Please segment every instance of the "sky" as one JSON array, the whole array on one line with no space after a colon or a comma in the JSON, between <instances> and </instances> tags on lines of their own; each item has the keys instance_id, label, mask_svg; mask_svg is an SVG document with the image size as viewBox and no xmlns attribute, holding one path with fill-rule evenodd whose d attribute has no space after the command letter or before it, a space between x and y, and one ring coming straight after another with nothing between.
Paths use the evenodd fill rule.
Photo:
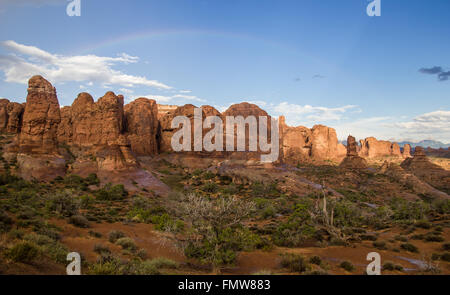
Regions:
<instances>
[{"instance_id":1,"label":"sky","mask_svg":"<svg viewBox=\"0 0 450 295\"><path fill-rule=\"evenodd\" d=\"M178 104L211 105L222 111L232 104L245 101L257 104L274 116L284 115L288 124L311 127L319 123L336 129L339 139L343 140L350 134L359 139L373 136L379 139L398 141L418 141L428 139L450 142L450 0L381 0L381 16L368 17L366 10L369 0L282 0L163 0L157 1L81 0L81 16L70 16L66 12L68 0L0 0L0 96L23 103L26 99L27 79L36 74L42 75L56 87L60 105L70 105L80 92L90 92L96 100L110 90L124 95L127 103L139 97L154 98L161 104Z\"/></svg>"}]
</instances>

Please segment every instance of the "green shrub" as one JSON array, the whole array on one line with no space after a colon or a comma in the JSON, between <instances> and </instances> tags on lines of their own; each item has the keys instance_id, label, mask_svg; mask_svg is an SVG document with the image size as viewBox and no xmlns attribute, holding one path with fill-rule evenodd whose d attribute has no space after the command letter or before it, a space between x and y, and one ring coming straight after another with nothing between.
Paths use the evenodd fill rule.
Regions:
<instances>
[{"instance_id":1,"label":"green shrub","mask_svg":"<svg viewBox=\"0 0 450 295\"><path fill-rule=\"evenodd\" d=\"M309 261L311 264L320 265L321 265L322 261L322 259L318 256L312 256Z\"/></svg>"},{"instance_id":2,"label":"green shrub","mask_svg":"<svg viewBox=\"0 0 450 295\"><path fill-rule=\"evenodd\" d=\"M442 261L450 262L450 254L449 252L445 252L447 253L442 254L440 258Z\"/></svg>"},{"instance_id":3,"label":"green shrub","mask_svg":"<svg viewBox=\"0 0 450 295\"><path fill-rule=\"evenodd\" d=\"M109 248L105 246L100 244L96 244L94 247L94 252L98 253L99 254L110 254L111 252Z\"/></svg>"},{"instance_id":4,"label":"green shrub","mask_svg":"<svg viewBox=\"0 0 450 295\"><path fill-rule=\"evenodd\" d=\"M114 185L113 186L110 182L102 188L98 190L97 190L95 194L98 200L113 201L122 200L126 198L127 194L127 192L122 184Z\"/></svg>"},{"instance_id":5,"label":"green shrub","mask_svg":"<svg viewBox=\"0 0 450 295\"><path fill-rule=\"evenodd\" d=\"M39 256L40 252L40 250L38 246L33 243L26 241L19 243L15 245L10 249L9 248L6 252L6 257L14 261L14 262L31 263Z\"/></svg>"},{"instance_id":6,"label":"green shrub","mask_svg":"<svg viewBox=\"0 0 450 295\"><path fill-rule=\"evenodd\" d=\"M340 265L340 267L344 269L349 272L355 271L353 270L355 269L352 263L348 261L343 261Z\"/></svg>"},{"instance_id":7,"label":"green shrub","mask_svg":"<svg viewBox=\"0 0 450 295\"><path fill-rule=\"evenodd\" d=\"M425 241L430 242L444 242L445 240L442 236L434 234L429 234L425 235Z\"/></svg>"},{"instance_id":8,"label":"green shrub","mask_svg":"<svg viewBox=\"0 0 450 295\"><path fill-rule=\"evenodd\" d=\"M162 257L157 257L159 258L155 258L150 261L148 261L149 264L154 266L157 269L163 269L161 268L168 269L174 269L178 268L178 263L172 260Z\"/></svg>"},{"instance_id":9,"label":"green shrub","mask_svg":"<svg viewBox=\"0 0 450 295\"><path fill-rule=\"evenodd\" d=\"M450 250L450 243L445 243L442 245L442 249L448 251Z\"/></svg>"},{"instance_id":10,"label":"green shrub","mask_svg":"<svg viewBox=\"0 0 450 295\"><path fill-rule=\"evenodd\" d=\"M137 248L133 239L126 237L122 237L124 238L119 238L115 243L115 244L120 246L124 249L126 250L135 251L136 249Z\"/></svg>"},{"instance_id":11,"label":"green shrub","mask_svg":"<svg viewBox=\"0 0 450 295\"><path fill-rule=\"evenodd\" d=\"M95 238L101 238L102 236L102 234L101 233L90 230L88 233L89 235Z\"/></svg>"},{"instance_id":12,"label":"green shrub","mask_svg":"<svg viewBox=\"0 0 450 295\"><path fill-rule=\"evenodd\" d=\"M408 238L406 236L398 235L396 237L395 235L395 240L403 242L407 242L408 240Z\"/></svg>"},{"instance_id":13,"label":"green shrub","mask_svg":"<svg viewBox=\"0 0 450 295\"><path fill-rule=\"evenodd\" d=\"M373 246L378 249L381 250L385 250L387 249L386 244L386 242L382 241L375 241L374 243L373 241Z\"/></svg>"},{"instance_id":14,"label":"green shrub","mask_svg":"<svg viewBox=\"0 0 450 295\"><path fill-rule=\"evenodd\" d=\"M378 237L374 235L369 235L363 234L361 235L360 236L361 240L368 241L375 241L379 238Z\"/></svg>"},{"instance_id":15,"label":"green shrub","mask_svg":"<svg viewBox=\"0 0 450 295\"><path fill-rule=\"evenodd\" d=\"M97 174L93 173L89 174L85 179L85 182L89 185L98 185L100 182L97 176Z\"/></svg>"},{"instance_id":16,"label":"green shrub","mask_svg":"<svg viewBox=\"0 0 450 295\"><path fill-rule=\"evenodd\" d=\"M77 214L79 206L79 202L73 197L72 193L68 190L58 191L52 194L47 197L46 205L47 211L54 212L63 216L69 217Z\"/></svg>"},{"instance_id":17,"label":"green shrub","mask_svg":"<svg viewBox=\"0 0 450 295\"><path fill-rule=\"evenodd\" d=\"M383 266L383 270L387 270L391 271L395 270L395 266L394 263L390 262L386 262Z\"/></svg>"},{"instance_id":18,"label":"green shrub","mask_svg":"<svg viewBox=\"0 0 450 295\"><path fill-rule=\"evenodd\" d=\"M111 243L115 243L118 239L125 237L125 234L122 232L120 231L114 230L110 232L109 232L108 236L109 240Z\"/></svg>"},{"instance_id":19,"label":"green shrub","mask_svg":"<svg viewBox=\"0 0 450 295\"><path fill-rule=\"evenodd\" d=\"M81 215L74 215L69 218L69 223L72 224L77 227L84 228L89 228L90 226L90 224L86 217L85 217Z\"/></svg>"},{"instance_id":20,"label":"green shrub","mask_svg":"<svg viewBox=\"0 0 450 295\"><path fill-rule=\"evenodd\" d=\"M400 247L405 250L410 252L417 253L419 252L418 248L412 244L408 243L403 243L405 244L401 244Z\"/></svg>"},{"instance_id":21,"label":"green shrub","mask_svg":"<svg viewBox=\"0 0 450 295\"><path fill-rule=\"evenodd\" d=\"M1 211L0 212L0 233L10 231L14 222L13 221L5 212Z\"/></svg>"},{"instance_id":22,"label":"green shrub","mask_svg":"<svg viewBox=\"0 0 450 295\"><path fill-rule=\"evenodd\" d=\"M218 191L218 187L216 183L211 182L209 183L205 183L207 184L203 185L202 189L204 192L213 193L217 192Z\"/></svg>"},{"instance_id":23,"label":"green shrub","mask_svg":"<svg viewBox=\"0 0 450 295\"><path fill-rule=\"evenodd\" d=\"M425 220L421 220L415 223L415 225L416 227L424 229L430 229L432 226L433 225L429 222Z\"/></svg>"},{"instance_id":24,"label":"green shrub","mask_svg":"<svg viewBox=\"0 0 450 295\"><path fill-rule=\"evenodd\" d=\"M306 260L307 259L303 256L294 254L283 254L282 257L281 262L281 266L288 269L293 272L297 272L301 273L306 271L310 269L310 267Z\"/></svg>"}]
</instances>

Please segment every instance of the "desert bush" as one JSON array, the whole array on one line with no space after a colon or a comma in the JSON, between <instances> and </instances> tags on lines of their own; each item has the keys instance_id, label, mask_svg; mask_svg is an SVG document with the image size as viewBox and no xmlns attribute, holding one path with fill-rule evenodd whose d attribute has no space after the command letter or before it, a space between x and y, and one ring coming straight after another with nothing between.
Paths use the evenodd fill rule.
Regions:
<instances>
[{"instance_id":1,"label":"desert bush","mask_svg":"<svg viewBox=\"0 0 450 295\"><path fill-rule=\"evenodd\" d=\"M440 259L443 261L450 262L450 253L448 252L445 253L440 256Z\"/></svg>"},{"instance_id":2,"label":"desert bush","mask_svg":"<svg viewBox=\"0 0 450 295\"><path fill-rule=\"evenodd\" d=\"M368 241L375 241L379 238L375 235L365 234L361 234L363 235L360 235L361 240Z\"/></svg>"},{"instance_id":3,"label":"desert bush","mask_svg":"<svg viewBox=\"0 0 450 295\"><path fill-rule=\"evenodd\" d=\"M0 233L10 231L14 222L13 223L13 219L9 217L6 213L1 210L0 211Z\"/></svg>"},{"instance_id":4,"label":"desert bush","mask_svg":"<svg viewBox=\"0 0 450 295\"><path fill-rule=\"evenodd\" d=\"M39 234L32 233L24 236L23 239L36 245L39 245L41 253L44 254L54 260L55 262L63 264L66 263L66 257L69 252L67 248L63 245L54 239L48 236Z\"/></svg>"},{"instance_id":5,"label":"desert bush","mask_svg":"<svg viewBox=\"0 0 450 295\"><path fill-rule=\"evenodd\" d=\"M425 220L419 220L419 221L415 223L415 227L425 229L430 229L432 226L433 225L429 222Z\"/></svg>"},{"instance_id":6,"label":"desert bush","mask_svg":"<svg viewBox=\"0 0 450 295\"><path fill-rule=\"evenodd\" d=\"M84 228L88 228L90 227L90 223L87 219L87 218L81 215L74 215L69 218L69 223L72 224L77 227Z\"/></svg>"},{"instance_id":7,"label":"desert bush","mask_svg":"<svg viewBox=\"0 0 450 295\"><path fill-rule=\"evenodd\" d=\"M122 200L126 198L127 194L127 192L122 184L114 185L113 186L110 182L102 188L96 191L95 194L98 200L113 201Z\"/></svg>"},{"instance_id":8,"label":"desert bush","mask_svg":"<svg viewBox=\"0 0 450 295\"><path fill-rule=\"evenodd\" d=\"M99 254L110 254L111 252L109 248L105 246L100 244L96 244L94 247L94 252L98 253Z\"/></svg>"},{"instance_id":9,"label":"desert bush","mask_svg":"<svg viewBox=\"0 0 450 295\"><path fill-rule=\"evenodd\" d=\"M340 267L349 272L351 272L355 270L354 266L351 262L347 261L343 261L340 265Z\"/></svg>"},{"instance_id":10,"label":"desert bush","mask_svg":"<svg viewBox=\"0 0 450 295\"><path fill-rule=\"evenodd\" d=\"M108 235L109 240L111 243L115 243L118 239L125 237L125 234L123 232L115 230L111 231L110 231Z\"/></svg>"},{"instance_id":11,"label":"desert bush","mask_svg":"<svg viewBox=\"0 0 450 295\"><path fill-rule=\"evenodd\" d=\"M95 238L101 238L102 236L102 234L101 233L90 230L88 233L89 235Z\"/></svg>"},{"instance_id":12,"label":"desert bush","mask_svg":"<svg viewBox=\"0 0 450 295\"><path fill-rule=\"evenodd\" d=\"M387 263L383 264L383 268L381 269L386 270L392 271L395 270L395 266L394 263L390 262L385 262Z\"/></svg>"},{"instance_id":13,"label":"desert bush","mask_svg":"<svg viewBox=\"0 0 450 295\"><path fill-rule=\"evenodd\" d=\"M386 242L382 241L375 241L374 243L373 241L373 246L378 249L381 250L385 250L387 249L386 244Z\"/></svg>"},{"instance_id":14,"label":"desert bush","mask_svg":"<svg viewBox=\"0 0 450 295\"><path fill-rule=\"evenodd\" d=\"M126 250L135 251L137 247L136 246L134 240L128 237L122 237L124 238L119 238L115 243L115 244L120 246L124 249Z\"/></svg>"},{"instance_id":15,"label":"desert bush","mask_svg":"<svg viewBox=\"0 0 450 295\"><path fill-rule=\"evenodd\" d=\"M425 219L430 210L430 206L426 203L422 201L411 202L401 198L396 197L391 200L391 208L394 212L393 219L396 220L408 221L423 220Z\"/></svg>"},{"instance_id":16,"label":"desert bush","mask_svg":"<svg viewBox=\"0 0 450 295\"><path fill-rule=\"evenodd\" d=\"M442 245L442 249L448 251L450 250L450 243L445 243Z\"/></svg>"},{"instance_id":17,"label":"desert bush","mask_svg":"<svg viewBox=\"0 0 450 295\"><path fill-rule=\"evenodd\" d=\"M230 264L235 261L237 253L244 250L252 250L261 240L258 236L252 233L242 225L242 221L250 216L254 209L254 204L252 203L240 200L234 197L223 197L215 199L211 199L193 194L188 196L185 200L181 208L183 217L190 230L185 241L179 241L187 258L195 258L207 263L211 263L215 266L223 264Z\"/></svg>"},{"instance_id":18,"label":"desert bush","mask_svg":"<svg viewBox=\"0 0 450 295\"><path fill-rule=\"evenodd\" d=\"M46 202L46 207L48 211L56 213L63 216L69 217L78 213L79 206L79 202L74 198L72 192L68 190L64 190L62 191L58 191L52 194L48 195Z\"/></svg>"},{"instance_id":19,"label":"desert bush","mask_svg":"<svg viewBox=\"0 0 450 295\"><path fill-rule=\"evenodd\" d=\"M401 244L400 247L405 250L410 252L417 253L419 252L418 248L412 244L408 243L403 243L405 244Z\"/></svg>"},{"instance_id":20,"label":"desert bush","mask_svg":"<svg viewBox=\"0 0 450 295\"><path fill-rule=\"evenodd\" d=\"M207 184L203 185L202 189L204 192L213 193L217 192L218 191L218 187L216 183L215 183L209 182L211 183L205 183Z\"/></svg>"},{"instance_id":21,"label":"desert bush","mask_svg":"<svg viewBox=\"0 0 450 295\"><path fill-rule=\"evenodd\" d=\"M93 173L89 174L85 179L85 182L89 185L98 185L100 183L100 179L99 181L97 174Z\"/></svg>"},{"instance_id":22,"label":"desert bush","mask_svg":"<svg viewBox=\"0 0 450 295\"><path fill-rule=\"evenodd\" d=\"M282 257L281 262L280 261L282 267L288 269L293 272L297 272L301 273L306 271L310 269L310 267L305 257L300 255L292 254L284 254L280 257Z\"/></svg>"},{"instance_id":23,"label":"desert bush","mask_svg":"<svg viewBox=\"0 0 450 295\"><path fill-rule=\"evenodd\" d=\"M147 251L144 249L140 249L136 252L136 256L143 260L147 258Z\"/></svg>"},{"instance_id":24,"label":"desert bush","mask_svg":"<svg viewBox=\"0 0 450 295\"><path fill-rule=\"evenodd\" d=\"M39 247L35 244L27 241L23 241L15 245L11 248L6 251L6 257L14 261L14 262L31 263L40 255L40 251Z\"/></svg>"},{"instance_id":25,"label":"desert bush","mask_svg":"<svg viewBox=\"0 0 450 295\"><path fill-rule=\"evenodd\" d=\"M321 265L322 261L322 259L318 256L312 256L309 261L311 264L320 265Z\"/></svg>"},{"instance_id":26,"label":"desert bush","mask_svg":"<svg viewBox=\"0 0 450 295\"><path fill-rule=\"evenodd\" d=\"M425 238L424 240L428 242L443 242L446 240L441 236L433 234L427 234L426 236L425 234Z\"/></svg>"},{"instance_id":27,"label":"desert bush","mask_svg":"<svg viewBox=\"0 0 450 295\"><path fill-rule=\"evenodd\" d=\"M149 261L147 261L149 264L153 266L157 269L163 269L161 268L168 269L174 269L178 268L178 263L172 260L162 257L157 257L159 258L155 258Z\"/></svg>"},{"instance_id":28,"label":"desert bush","mask_svg":"<svg viewBox=\"0 0 450 295\"><path fill-rule=\"evenodd\" d=\"M396 237L395 235L395 240L402 242L407 242L408 240L408 238L406 236L398 235Z\"/></svg>"}]
</instances>

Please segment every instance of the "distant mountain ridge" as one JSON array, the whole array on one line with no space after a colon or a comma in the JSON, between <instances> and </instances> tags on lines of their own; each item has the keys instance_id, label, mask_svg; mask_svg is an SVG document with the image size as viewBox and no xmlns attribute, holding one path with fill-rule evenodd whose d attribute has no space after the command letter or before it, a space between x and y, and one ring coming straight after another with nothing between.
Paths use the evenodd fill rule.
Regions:
<instances>
[{"instance_id":1,"label":"distant mountain ridge","mask_svg":"<svg viewBox=\"0 0 450 295\"><path fill-rule=\"evenodd\" d=\"M445 149L450 147L450 144L446 144L439 141L431 140L423 140L419 142L414 143L416 142L405 141L397 143L402 147L406 144L410 144L412 148L419 146L426 148L430 147L436 149L443 148Z\"/></svg>"},{"instance_id":2,"label":"distant mountain ridge","mask_svg":"<svg viewBox=\"0 0 450 295\"><path fill-rule=\"evenodd\" d=\"M446 149L450 147L450 143L446 144L442 142L433 140L423 140L419 142L403 141L398 143L401 148L402 148L407 144L411 144L409 145L413 148L420 146L424 148L426 148L430 147L434 149L438 149L441 148ZM346 146L347 144L347 140L338 141Z\"/></svg>"}]
</instances>

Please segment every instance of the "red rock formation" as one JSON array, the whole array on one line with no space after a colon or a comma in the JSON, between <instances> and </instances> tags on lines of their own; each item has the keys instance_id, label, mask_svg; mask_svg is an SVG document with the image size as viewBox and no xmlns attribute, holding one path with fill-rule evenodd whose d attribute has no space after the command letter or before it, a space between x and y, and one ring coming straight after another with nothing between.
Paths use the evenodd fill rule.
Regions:
<instances>
[{"instance_id":1,"label":"red rock formation","mask_svg":"<svg viewBox=\"0 0 450 295\"><path fill-rule=\"evenodd\" d=\"M55 88L46 80L40 76L34 76L29 81L27 100L22 120L22 125L19 129L17 125L20 120L21 107L17 105L11 107L16 115L11 119L10 130L20 130L18 137L6 150L9 159L17 158L17 172L22 178L29 179L50 180L65 174L65 160L58 154L57 130L60 120L60 110Z\"/></svg>"},{"instance_id":2,"label":"red rock formation","mask_svg":"<svg viewBox=\"0 0 450 295\"><path fill-rule=\"evenodd\" d=\"M0 133L4 133L15 134L19 133L21 128L24 109L23 105L15 102L11 102L6 99L0 99Z\"/></svg>"},{"instance_id":3,"label":"red rock formation","mask_svg":"<svg viewBox=\"0 0 450 295\"><path fill-rule=\"evenodd\" d=\"M321 125L316 125L311 129L312 133L310 143L311 141L311 158L317 160L325 160L338 159L340 155L339 154L338 144L339 145L335 129Z\"/></svg>"},{"instance_id":4,"label":"red rock formation","mask_svg":"<svg viewBox=\"0 0 450 295\"><path fill-rule=\"evenodd\" d=\"M402 153L401 152L400 147L397 143L393 143L391 146L391 155L394 156L402 157Z\"/></svg>"},{"instance_id":5,"label":"red rock formation","mask_svg":"<svg viewBox=\"0 0 450 295\"><path fill-rule=\"evenodd\" d=\"M332 128L320 125L316 125L311 129L302 126L292 127L286 125L283 115L280 119L280 131L281 153L283 157L283 161L287 163L296 163L306 161L316 161L333 160L338 161L344 157L346 153L346 147L338 142L336 131Z\"/></svg>"},{"instance_id":6,"label":"red rock formation","mask_svg":"<svg viewBox=\"0 0 450 295\"><path fill-rule=\"evenodd\" d=\"M34 76L29 81L28 95L25 110L23 116L23 121L20 136L19 147L21 153L42 154L51 154L57 152L57 128L61 120L60 113L60 109L55 88L46 80L40 76Z\"/></svg>"},{"instance_id":7,"label":"red rock formation","mask_svg":"<svg viewBox=\"0 0 450 295\"><path fill-rule=\"evenodd\" d=\"M158 126L158 108L155 100L151 100L146 98L138 98L138 99L126 105L124 109L125 115L125 127L128 139L131 145L131 151L138 156L144 156L153 155L158 152L157 136Z\"/></svg>"},{"instance_id":8,"label":"red rock formation","mask_svg":"<svg viewBox=\"0 0 450 295\"><path fill-rule=\"evenodd\" d=\"M284 116L281 116L279 120L280 140L280 155L284 162L294 164L301 162L309 161L310 157L310 150L311 152L310 142L306 142L311 136L311 130L303 126L293 127L286 125Z\"/></svg>"},{"instance_id":9,"label":"red rock formation","mask_svg":"<svg viewBox=\"0 0 450 295\"><path fill-rule=\"evenodd\" d=\"M370 137L360 141L361 147L361 151L360 149L359 155L366 158L393 157L402 157L402 153L401 153L399 145L396 143L392 143L388 141L384 141L380 140L380 141L373 137Z\"/></svg>"},{"instance_id":10,"label":"red rock formation","mask_svg":"<svg viewBox=\"0 0 450 295\"><path fill-rule=\"evenodd\" d=\"M117 96L112 92L108 92L95 103L90 93L80 93L77 98L73 103L71 107L66 107L62 109L62 121L58 128L58 137L59 141L82 150L81 154L95 156L96 161L99 169L113 170L118 169L124 169L130 166L136 165L136 161L130 150L130 144L127 137L124 133L124 109L122 96ZM133 132L137 131L134 124L132 127Z\"/></svg>"},{"instance_id":11,"label":"red rock formation","mask_svg":"<svg viewBox=\"0 0 450 295\"><path fill-rule=\"evenodd\" d=\"M347 143L347 155L342 162L341 161L340 167L350 169L366 169L368 166L366 160L358 155L358 146L354 137L352 136L348 136Z\"/></svg>"},{"instance_id":12,"label":"red rock formation","mask_svg":"<svg viewBox=\"0 0 450 295\"><path fill-rule=\"evenodd\" d=\"M403 150L402 154L403 158L410 158L411 156L411 148L410 144L405 144L403 148Z\"/></svg>"}]
</instances>

